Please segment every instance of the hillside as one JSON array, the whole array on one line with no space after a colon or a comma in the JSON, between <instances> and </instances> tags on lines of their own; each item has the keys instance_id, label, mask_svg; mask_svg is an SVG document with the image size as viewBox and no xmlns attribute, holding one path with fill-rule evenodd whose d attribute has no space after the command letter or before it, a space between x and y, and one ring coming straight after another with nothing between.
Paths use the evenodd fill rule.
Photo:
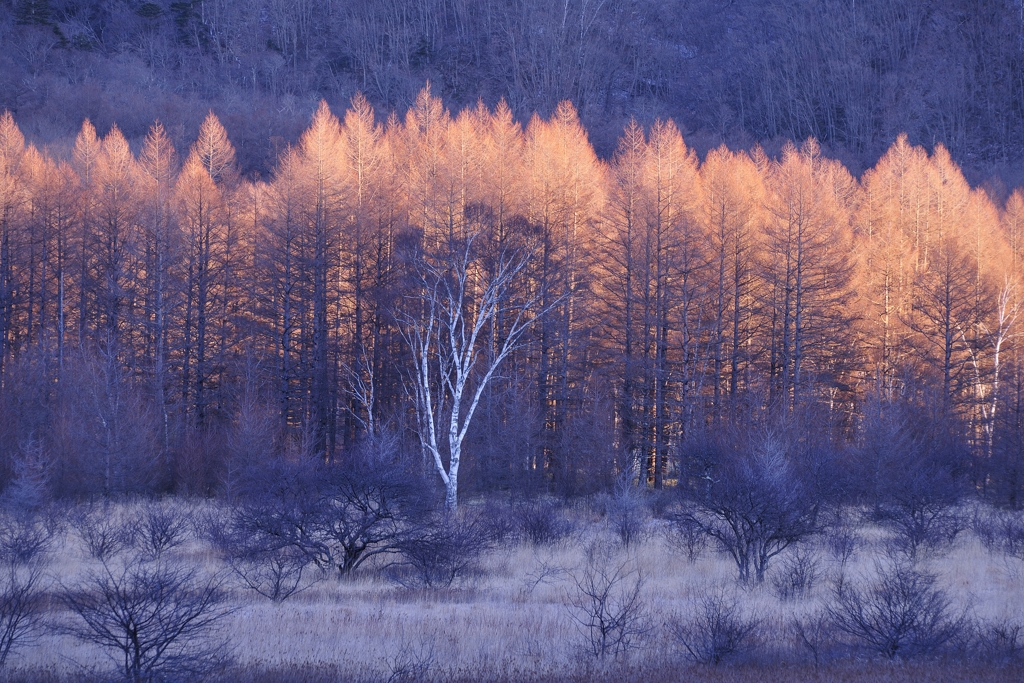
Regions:
<instances>
[{"instance_id":1,"label":"hillside","mask_svg":"<svg viewBox=\"0 0 1024 683\"><path fill-rule=\"evenodd\" d=\"M283 147L296 141L321 98L340 110L358 90L380 111L404 111L427 80L451 108L506 99L517 117L547 116L562 98L575 103L599 153L607 157L630 116L645 124L671 117L700 154L724 141L743 148L760 141L771 154L787 139L818 138L826 152L857 172L872 165L902 131L912 144L944 144L974 183L1001 177L990 184L997 195L1024 180L1019 169L1024 145L1024 8L1014 0L573 0L444 0L340 2L336 0L158 0L2 0L0 8L0 109L9 109L31 140L64 150L87 117L103 132L115 121L136 148L154 119L162 120L179 150L188 146L208 110L216 111L238 148L244 171L268 172Z\"/></svg>"}]
</instances>

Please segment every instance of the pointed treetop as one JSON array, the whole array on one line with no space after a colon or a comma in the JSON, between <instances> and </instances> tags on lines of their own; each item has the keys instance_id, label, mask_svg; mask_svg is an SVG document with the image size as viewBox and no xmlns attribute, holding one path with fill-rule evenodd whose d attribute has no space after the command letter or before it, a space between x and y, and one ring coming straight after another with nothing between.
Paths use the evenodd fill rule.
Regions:
<instances>
[{"instance_id":1,"label":"pointed treetop","mask_svg":"<svg viewBox=\"0 0 1024 683\"><path fill-rule=\"evenodd\" d=\"M559 137L565 141L575 140L579 144L589 145L589 134L581 123L575 106L568 100L563 100L556 107L551 120L551 124L560 131Z\"/></svg>"},{"instance_id":2,"label":"pointed treetop","mask_svg":"<svg viewBox=\"0 0 1024 683\"><path fill-rule=\"evenodd\" d=\"M635 117L631 118L624 128L623 133L619 140L616 152L616 156L623 154L635 153L646 145L646 137L644 129L637 121Z\"/></svg>"},{"instance_id":3,"label":"pointed treetop","mask_svg":"<svg viewBox=\"0 0 1024 683\"><path fill-rule=\"evenodd\" d=\"M140 161L147 174L159 183L168 184L172 182L177 162L177 153L169 137L160 121L156 121L150 129L145 139L140 157Z\"/></svg>"},{"instance_id":4,"label":"pointed treetop","mask_svg":"<svg viewBox=\"0 0 1024 683\"><path fill-rule=\"evenodd\" d=\"M109 156L112 155L122 156L126 153L131 154L127 140L115 122L111 127L107 134L102 140L101 147L104 154Z\"/></svg>"},{"instance_id":5,"label":"pointed treetop","mask_svg":"<svg viewBox=\"0 0 1024 683\"><path fill-rule=\"evenodd\" d=\"M229 139L225 129L215 114L211 110L201 125L198 137L192 148L192 154L196 155L205 170L216 183L232 181L237 174L235 150Z\"/></svg>"},{"instance_id":6,"label":"pointed treetop","mask_svg":"<svg viewBox=\"0 0 1024 683\"><path fill-rule=\"evenodd\" d=\"M10 111L6 110L0 117L0 164L4 167L12 166L24 151L25 140Z\"/></svg>"},{"instance_id":7,"label":"pointed treetop","mask_svg":"<svg viewBox=\"0 0 1024 683\"><path fill-rule=\"evenodd\" d=\"M368 120L373 122L375 114L372 106L362 92L357 92L351 99L349 108L346 114L346 122L348 119L349 115L354 115L363 120Z\"/></svg>"},{"instance_id":8,"label":"pointed treetop","mask_svg":"<svg viewBox=\"0 0 1024 683\"><path fill-rule=\"evenodd\" d=\"M341 128L338 119L331 111L325 100L321 100L317 110L313 116L310 125L303 134L299 143L299 147L303 155L311 159L322 159L326 157L335 155L341 133Z\"/></svg>"},{"instance_id":9,"label":"pointed treetop","mask_svg":"<svg viewBox=\"0 0 1024 683\"><path fill-rule=\"evenodd\" d=\"M100 153L101 145L94 126L89 119L85 119L74 145L73 156L79 175L84 183L91 182L94 168Z\"/></svg>"},{"instance_id":10,"label":"pointed treetop","mask_svg":"<svg viewBox=\"0 0 1024 683\"><path fill-rule=\"evenodd\" d=\"M808 137L802 144L799 151L806 157L810 159L816 159L821 156L821 150L818 141L813 137Z\"/></svg>"},{"instance_id":11,"label":"pointed treetop","mask_svg":"<svg viewBox=\"0 0 1024 683\"><path fill-rule=\"evenodd\" d=\"M417 96L413 105L408 111L406 117L406 127L409 132L420 136L424 136L437 133L450 117L449 112L445 109L441 100L431 95L431 85L429 80Z\"/></svg>"},{"instance_id":12,"label":"pointed treetop","mask_svg":"<svg viewBox=\"0 0 1024 683\"><path fill-rule=\"evenodd\" d=\"M508 129L515 127L521 131L521 127L516 120L510 107L503 96L499 101L494 110L492 117L492 126L501 129Z\"/></svg>"}]
</instances>

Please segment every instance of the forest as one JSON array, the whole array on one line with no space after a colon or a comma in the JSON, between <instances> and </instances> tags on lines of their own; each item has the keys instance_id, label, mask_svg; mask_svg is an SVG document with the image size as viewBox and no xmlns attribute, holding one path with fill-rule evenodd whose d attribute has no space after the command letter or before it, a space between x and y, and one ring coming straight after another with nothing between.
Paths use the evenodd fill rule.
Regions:
<instances>
[{"instance_id":1,"label":"forest","mask_svg":"<svg viewBox=\"0 0 1024 683\"><path fill-rule=\"evenodd\" d=\"M1024 663L1024 185L1024 4L1008 0L563 0L174 1L0 0L0 680L21 681L582 681L1019 681Z\"/></svg>"},{"instance_id":2,"label":"forest","mask_svg":"<svg viewBox=\"0 0 1024 683\"><path fill-rule=\"evenodd\" d=\"M6 481L45 481L45 493L59 498L145 492L214 494L230 490L249 468L277 457L344 461L368 444L383 445L403 468L427 473L460 464L464 490L585 494L608 488L624 471L655 488L700 480L706 442L768 429L844 495L908 472L908 457L935 458L1000 505L1019 506L1024 478L1024 370L1019 359L1024 193L1015 190L1004 203L969 185L941 144L930 153L901 137L860 179L822 153L812 138L776 156L718 147L700 161L671 122L627 126L609 163L598 159L571 104L521 127L504 104L450 113L426 87L403 119L380 116L358 95L339 118L324 103L267 179L240 176L233 145L213 112L180 161L161 124L154 124L137 156L116 126L101 136L86 120L67 159L27 145L10 113L0 120L2 188L0 195L0 345L2 457Z\"/></svg>"},{"instance_id":3,"label":"forest","mask_svg":"<svg viewBox=\"0 0 1024 683\"><path fill-rule=\"evenodd\" d=\"M901 137L859 178L809 139L774 154L719 146L700 159L671 120L625 126L610 160L599 159L572 103L521 125L504 102L449 111L427 85L404 116L379 113L359 94L337 115L323 102L268 176L242 174L230 136L212 111L181 156L162 125L154 122L137 153L116 125L101 133L86 120L66 157L26 141L12 113L0 115L0 540L0 670L12 680L52 683L74 680L361 681L678 680L681 669L701 680L1015 680L1020 677L1024 564L1024 367L1020 355L1024 190L1000 198L970 185L943 145L927 150Z\"/></svg>"}]
</instances>

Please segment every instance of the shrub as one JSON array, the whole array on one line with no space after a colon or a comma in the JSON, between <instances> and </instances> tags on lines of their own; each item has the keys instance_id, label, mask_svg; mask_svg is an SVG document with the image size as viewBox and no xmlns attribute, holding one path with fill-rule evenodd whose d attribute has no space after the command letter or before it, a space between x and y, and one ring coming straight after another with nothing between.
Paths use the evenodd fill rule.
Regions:
<instances>
[{"instance_id":1,"label":"shrub","mask_svg":"<svg viewBox=\"0 0 1024 683\"><path fill-rule=\"evenodd\" d=\"M831 527L825 535L824 546L839 565L844 568L859 546L859 540L855 530L845 523L841 523Z\"/></svg>"},{"instance_id":2,"label":"shrub","mask_svg":"<svg viewBox=\"0 0 1024 683\"><path fill-rule=\"evenodd\" d=\"M212 543L221 553L230 569L245 587L275 602L280 602L299 592L304 572L312 561L309 555L300 548L280 538L265 533L258 529L251 529L243 526L223 525L216 519L209 519L207 523L207 533Z\"/></svg>"},{"instance_id":3,"label":"shrub","mask_svg":"<svg viewBox=\"0 0 1024 683\"><path fill-rule=\"evenodd\" d=\"M42 627L43 598L45 586L42 560L49 549L52 539L52 529L36 516L15 516L3 514L0 518L0 670L4 667L11 652L35 640Z\"/></svg>"},{"instance_id":4,"label":"shrub","mask_svg":"<svg viewBox=\"0 0 1024 683\"><path fill-rule=\"evenodd\" d=\"M122 552L135 543L135 529L120 519L119 510L109 502L105 501L101 503L91 503L79 506L71 511L69 518L70 525L83 543L88 554L94 559L105 561Z\"/></svg>"},{"instance_id":5,"label":"shrub","mask_svg":"<svg viewBox=\"0 0 1024 683\"><path fill-rule=\"evenodd\" d=\"M513 505L512 510L514 525L519 536L523 539L536 546L545 545L560 542L575 533L576 527L564 514L560 505L553 501L544 500L520 501Z\"/></svg>"},{"instance_id":6,"label":"shrub","mask_svg":"<svg viewBox=\"0 0 1024 683\"><path fill-rule=\"evenodd\" d=\"M280 602L303 590L303 575L309 564L308 557L293 547L286 546L281 548L249 551L243 549L227 556L227 564L232 571L242 582L245 587L275 602Z\"/></svg>"},{"instance_id":7,"label":"shrub","mask_svg":"<svg viewBox=\"0 0 1024 683\"><path fill-rule=\"evenodd\" d=\"M139 524L134 535L135 544L154 559L163 553L184 543L187 539L192 526L189 512L182 506L167 501L159 502L147 502L142 506Z\"/></svg>"},{"instance_id":8,"label":"shrub","mask_svg":"<svg viewBox=\"0 0 1024 683\"><path fill-rule=\"evenodd\" d=\"M1024 651L1024 625L1020 621L1010 620L997 621L979 626L980 653L989 661L1011 661L1019 659Z\"/></svg>"},{"instance_id":9,"label":"shrub","mask_svg":"<svg viewBox=\"0 0 1024 683\"><path fill-rule=\"evenodd\" d=\"M715 462L693 495L691 504L683 509L688 523L694 525L715 541L735 561L741 582L755 581L762 584L771 559L791 546L805 539L817 531L817 503L789 461L782 442L768 436L757 448L750 450L722 446L714 454Z\"/></svg>"},{"instance_id":10,"label":"shrub","mask_svg":"<svg viewBox=\"0 0 1024 683\"><path fill-rule=\"evenodd\" d=\"M671 631L675 638L683 647L688 657L698 663L717 665L749 649L757 636L762 623L759 619L745 615L735 597L727 593L723 586L703 590L696 595L693 613L687 617L676 617L670 624Z\"/></svg>"},{"instance_id":11,"label":"shrub","mask_svg":"<svg viewBox=\"0 0 1024 683\"><path fill-rule=\"evenodd\" d=\"M616 657L636 647L650 632L652 628L647 605L642 598L645 576L632 558L618 558L612 549L598 545L593 545L588 549L586 562L583 567L571 573L572 583L567 596L569 614L584 640L586 652L601 660L609 655Z\"/></svg>"},{"instance_id":12,"label":"shrub","mask_svg":"<svg viewBox=\"0 0 1024 683\"><path fill-rule=\"evenodd\" d=\"M876 578L866 585L856 586L845 582L837 583L834 592L834 600L826 609L837 630L853 638L856 643L889 659L905 658L934 652L962 634L967 624L965 616L952 614L950 600L944 591L937 587L937 579L934 575L921 571L905 560L896 559L885 562L876 562Z\"/></svg>"},{"instance_id":13,"label":"shrub","mask_svg":"<svg viewBox=\"0 0 1024 683\"><path fill-rule=\"evenodd\" d=\"M875 517L891 530L890 547L904 554L911 560L916 559L921 549L938 550L949 547L966 526L965 521L957 509L941 501L933 501L908 495L903 500L881 506Z\"/></svg>"},{"instance_id":14,"label":"shrub","mask_svg":"<svg viewBox=\"0 0 1024 683\"><path fill-rule=\"evenodd\" d=\"M616 484L613 494L606 499L605 510L609 525L619 538L624 547L629 547L640 542L645 539L648 533L650 512L644 501L642 491L637 488L629 477L620 477Z\"/></svg>"},{"instance_id":15,"label":"shrub","mask_svg":"<svg viewBox=\"0 0 1024 683\"><path fill-rule=\"evenodd\" d=\"M790 629L799 644L806 650L811 653L815 666L819 665L824 658L827 651L834 642L835 630L831 619L827 611L821 610L808 615L794 617L790 623Z\"/></svg>"},{"instance_id":16,"label":"shrub","mask_svg":"<svg viewBox=\"0 0 1024 683\"><path fill-rule=\"evenodd\" d=\"M1024 513L1009 511L997 512L983 509L979 507L974 512L971 522L971 528L986 549L993 553L1000 552L1024 560Z\"/></svg>"},{"instance_id":17,"label":"shrub","mask_svg":"<svg viewBox=\"0 0 1024 683\"><path fill-rule=\"evenodd\" d=\"M466 577L476 571L481 556L490 544L482 524L467 512L452 514L441 514L420 527L406 533L395 543L401 559L390 564L389 573L393 579L406 586L439 589L449 588L458 580Z\"/></svg>"},{"instance_id":18,"label":"shrub","mask_svg":"<svg viewBox=\"0 0 1024 683\"><path fill-rule=\"evenodd\" d=\"M677 510L666 514L669 524L666 529L666 541L670 547L683 553L691 564L695 562L707 547L708 537L700 523L696 520L692 514Z\"/></svg>"},{"instance_id":19,"label":"shrub","mask_svg":"<svg viewBox=\"0 0 1024 683\"><path fill-rule=\"evenodd\" d=\"M784 558L777 572L772 576L771 583L777 595L783 600L799 599L806 596L811 592L821 576L821 570L820 561L814 553L799 548Z\"/></svg>"}]
</instances>

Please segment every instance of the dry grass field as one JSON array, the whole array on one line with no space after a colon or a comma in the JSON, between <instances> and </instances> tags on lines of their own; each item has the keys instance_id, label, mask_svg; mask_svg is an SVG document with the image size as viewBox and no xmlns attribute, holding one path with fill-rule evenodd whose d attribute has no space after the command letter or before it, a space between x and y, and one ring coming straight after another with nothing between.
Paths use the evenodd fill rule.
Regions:
<instances>
[{"instance_id":1,"label":"dry grass field","mask_svg":"<svg viewBox=\"0 0 1024 683\"><path fill-rule=\"evenodd\" d=\"M785 595L783 578L797 566L792 553L776 556L764 585L739 585L733 560L709 546L691 561L663 520L649 519L644 537L626 548L597 512L583 507L566 512L575 530L556 542L538 545L512 538L491 545L476 565L443 590L401 585L383 555L346 578L306 571L301 592L276 603L248 589L231 573L196 523L188 541L168 551L163 561L200 569L204 576L221 576L224 603L231 611L215 626L232 663L211 675L213 680L265 682L288 681L678 681L1021 681L1024 671L1019 656L1024 634L1006 630L1024 624L1024 560L985 548L975 533L963 532L950 547L925 552L914 567L937 578L936 586L949 600L947 614L962 620L964 629L928 655L884 659L833 630L822 636L817 652L795 631L794 623L810 624L835 597L840 576L845 585L868 585L885 562L886 532L863 522L855 528L855 551L845 562L822 537L806 543L800 555L811 576L797 595ZM38 638L13 652L6 665L11 681L104 680L118 665L107 652L59 629L76 618L58 598L47 601L46 627ZM696 663L684 644L686 628L711 594L736 607L735 618L756 625L746 639L717 664ZM632 597L635 618L623 643L597 657L581 590L607 576L608 611ZM54 597L101 567L71 525L64 525L46 560L47 594ZM142 504L124 504L108 511L132 525ZM195 519L217 519L211 504L192 505Z\"/></svg>"}]
</instances>

